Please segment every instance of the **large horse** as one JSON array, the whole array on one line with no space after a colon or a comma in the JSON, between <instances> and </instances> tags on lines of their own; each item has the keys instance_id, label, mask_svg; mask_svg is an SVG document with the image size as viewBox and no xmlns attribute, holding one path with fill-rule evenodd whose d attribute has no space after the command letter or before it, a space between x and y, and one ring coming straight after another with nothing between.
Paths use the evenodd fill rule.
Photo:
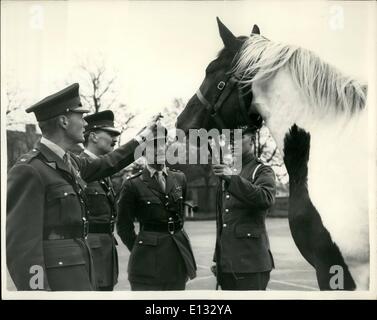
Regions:
<instances>
[{"instance_id":1,"label":"large horse","mask_svg":"<svg viewBox=\"0 0 377 320\"><path fill-rule=\"evenodd\" d=\"M260 115L272 134L284 159L290 179L289 222L293 239L304 258L315 268L320 290L342 289L347 290L366 290L369 286L369 245L367 161L368 157L366 87L354 79L347 77L323 61L312 52L298 47L275 43L259 35L259 28L255 26L250 37L236 37L218 20L220 35L225 46L216 59L208 65L203 83L178 118L177 127L186 131L190 129L233 128L245 124L261 124ZM239 92L244 93L240 99Z\"/></svg>"}]
</instances>

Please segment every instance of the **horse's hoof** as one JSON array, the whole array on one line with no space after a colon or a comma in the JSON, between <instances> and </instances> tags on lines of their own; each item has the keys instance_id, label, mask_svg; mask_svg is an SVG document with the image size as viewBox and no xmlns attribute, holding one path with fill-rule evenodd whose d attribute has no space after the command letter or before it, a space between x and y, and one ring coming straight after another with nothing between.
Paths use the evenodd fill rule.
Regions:
<instances>
[{"instance_id":1,"label":"horse's hoof","mask_svg":"<svg viewBox=\"0 0 377 320\"><path fill-rule=\"evenodd\" d=\"M284 141L284 161L289 175L290 181L298 181L304 179L306 182L307 172L307 164L309 159L310 143L310 134L303 129L299 128L295 123L286 135Z\"/></svg>"}]
</instances>

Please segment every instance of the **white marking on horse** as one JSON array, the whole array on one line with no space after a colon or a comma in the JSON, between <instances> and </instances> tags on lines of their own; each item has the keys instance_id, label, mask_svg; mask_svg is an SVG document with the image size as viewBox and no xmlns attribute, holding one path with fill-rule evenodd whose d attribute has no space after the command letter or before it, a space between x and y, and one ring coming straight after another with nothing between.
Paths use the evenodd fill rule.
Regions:
<instances>
[{"instance_id":1,"label":"white marking on horse","mask_svg":"<svg viewBox=\"0 0 377 320\"><path fill-rule=\"evenodd\" d=\"M272 77L265 81L257 81L253 83L254 102L257 109L263 116L282 153L284 137L293 123L309 132L311 136L311 144L308 168L308 188L311 200L321 216L324 225L339 248L359 289L364 289L368 288L369 264L368 195L368 188L367 163L368 159L367 128L367 110L362 111L359 115L354 115L352 119L333 114L323 117L314 114L292 79L288 70L284 67Z\"/></svg>"}]
</instances>

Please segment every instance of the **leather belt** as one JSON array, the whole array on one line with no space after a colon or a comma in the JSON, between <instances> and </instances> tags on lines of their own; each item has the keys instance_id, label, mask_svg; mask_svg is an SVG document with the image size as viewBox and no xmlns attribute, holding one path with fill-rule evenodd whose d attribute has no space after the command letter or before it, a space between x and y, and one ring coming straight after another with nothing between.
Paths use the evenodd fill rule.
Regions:
<instances>
[{"instance_id":1,"label":"leather belt","mask_svg":"<svg viewBox=\"0 0 377 320\"><path fill-rule=\"evenodd\" d=\"M147 231L157 232L168 233L173 234L179 231L183 228L183 223L179 221L167 221L169 222L161 223L142 223L142 230Z\"/></svg>"},{"instance_id":2,"label":"leather belt","mask_svg":"<svg viewBox=\"0 0 377 320\"><path fill-rule=\"evenodd\" d=\"M114 222L106 223L94 223L90 222L89 225L89 233L105 233L112 234L114 230Z\"/></svg>"}]
</instances>

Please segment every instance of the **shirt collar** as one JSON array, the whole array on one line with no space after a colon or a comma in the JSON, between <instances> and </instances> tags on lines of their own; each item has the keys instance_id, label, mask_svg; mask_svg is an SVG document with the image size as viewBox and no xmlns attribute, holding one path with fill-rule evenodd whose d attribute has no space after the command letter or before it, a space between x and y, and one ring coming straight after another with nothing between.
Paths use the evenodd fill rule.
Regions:
<instances>
[{"instance_id":1,"label":"shirt collar","mask_svg":"<svg viewBox=\"0 0 377 320\"><path fill-rule=\"evenodd\" d=\"M248 163L254 159L255 157L253 153L251 152L248 153L242 156L242 165L244 165Z\"/></svg>"},{"instance_id":2,"label":"shirt collar","mask_svg":"<svg viewBox=\"0 0 377 320\"><path fill-rule=\"evenodd\" d=\"M84 149L84 153L86 153L89 157L93 159L97 159L99 157L87 149Z\"/></svg>"},{"instance_id":3,"label":"shirt collar","mask_svg":"<svg viewBox=\"0 0 377 320\"><path fill-rule=\"evenodd\" d=\"M66 153L66 151L56 144L46 138L42 136L40 143L44 144L47 147L56 154L62 159Z\"/></svg>"},{"instance_id":4,"label":"shirt collar","mask_svg":"<svg viewBox=\"0 0 377 320\"><path fill-rule=\"evenodd\" d=\"M153 175L158 171L147 164L147 166L146 167L150 174L150 178L151 177L155 176ZM166 166L164 165L162 169L162 171L166 176L168 175Z\"/></svg>"}]
</instances>

